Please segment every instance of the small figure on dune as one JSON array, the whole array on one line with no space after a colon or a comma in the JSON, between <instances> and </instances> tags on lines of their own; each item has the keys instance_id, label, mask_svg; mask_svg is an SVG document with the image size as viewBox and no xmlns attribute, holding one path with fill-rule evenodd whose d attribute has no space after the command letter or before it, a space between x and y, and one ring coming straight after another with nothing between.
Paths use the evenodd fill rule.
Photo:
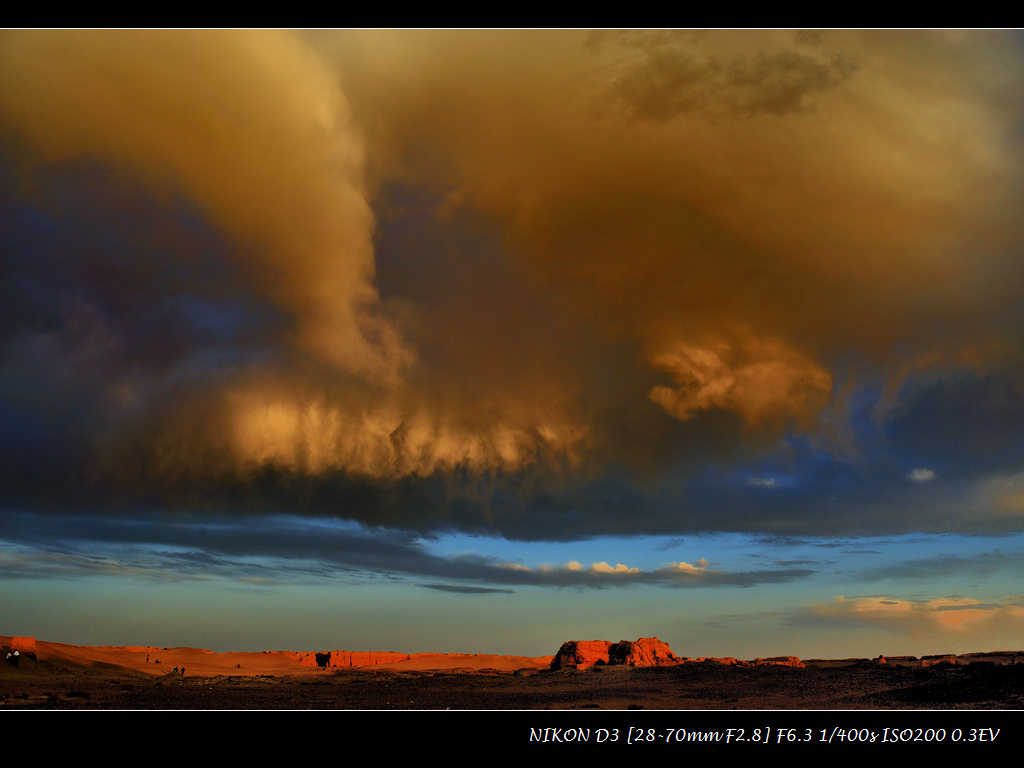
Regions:
<instances>
[{"instance_id":1,"label":"small figure on dune","mask_svg":"<svg viewBox=\"0 0 1024 768\"><path fill-rule=\"evenodd\" d=\"M183 666L180 671L180 673L183 677L185 674L185 669Z\"/></svg>"}]
</instances>

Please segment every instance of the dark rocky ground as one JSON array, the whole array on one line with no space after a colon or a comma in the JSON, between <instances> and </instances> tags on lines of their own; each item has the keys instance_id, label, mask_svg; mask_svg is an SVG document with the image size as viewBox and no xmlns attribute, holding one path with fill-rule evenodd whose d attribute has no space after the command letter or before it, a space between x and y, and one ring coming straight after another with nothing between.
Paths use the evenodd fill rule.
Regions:
<instances>
[{"instance_id":1,"label":"dark rocky ground","mask_svg":"<svg viewBox=\"0 0 1024 768\"><path fill-rule=\"evenodd\" d=\"M918 667L867 662L804 667L743 667L698 661L671 668L597 667L583 671L532 672L521 674L431 672L339 671L309 676L184 678L174 675L156 678L116 669L90 669L27 659L18 668L0 673L0 709L86 710L91 709L224 709L469 710L719 710L1024 709L1024 665L980 663L951 666Z\"/></svg>"}]
</instances>

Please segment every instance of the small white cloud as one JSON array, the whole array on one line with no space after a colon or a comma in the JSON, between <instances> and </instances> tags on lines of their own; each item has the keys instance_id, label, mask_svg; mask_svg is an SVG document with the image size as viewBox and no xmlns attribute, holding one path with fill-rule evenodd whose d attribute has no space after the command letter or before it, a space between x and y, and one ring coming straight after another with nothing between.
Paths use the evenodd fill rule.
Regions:
<instances>
[{"instance_id":1,"label":"small white cloud","mask_svg":"<svg viewBox=\"0 0 1024 768\"><path fill-rule=\"evenodd\" d=\"M698 561L696 566L686 562L676 562L668 563L659 570L663 572L678 574L695 575L702 575L706 570L706 560L702 559Z\"/></svg>"},{"instance_id":2,"label":"small white cloud","mask_svg":"<svg viewBox=\"0 0 1024 768\"><path fill-rule=\"evenodd\" d=\"M596 562L591 565L591 571L599 573L620 574L636 574L640 573L639 569L628 567L622 564L618 564L613 568L606 562Z\"/></svg>"},{"instance_id":3,"label":"small white cloud","mask_svg":"<svg viewBox=\"0 0 1024 768\"><path fill-rule=\"evenodd\" d=\"M788 488L793 486L795 482L794 478L783 475L773 474L766 474L762 475L753 475L748 477L745 482L747 486L769 489Z\"/></svg>"},{"instance_id":4,"label":"small white cloud","mask_svg":"<svg viewBox=\"0 0 1024 768\"><path fill-rule=\"evenodd\" d=\"M926 468L915 468L905 477L912 482L921 483L930 482L937 476L934 471Z\"/></svg>"}]
</instances>

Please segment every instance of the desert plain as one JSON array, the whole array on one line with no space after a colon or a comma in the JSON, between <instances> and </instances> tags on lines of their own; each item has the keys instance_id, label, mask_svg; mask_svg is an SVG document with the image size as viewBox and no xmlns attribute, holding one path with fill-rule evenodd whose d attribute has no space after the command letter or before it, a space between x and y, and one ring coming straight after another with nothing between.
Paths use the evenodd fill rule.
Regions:
<instances>
[{"instance_id":1,"label":"desert plain","mask_svg":"<svg viewBox=\"0 0 1024 768\"><path fill-rule=\"evenodd\" d=\"M671 663L552 663L559 655L536 657L436 653L275 651L224 653L185 647L129 646L78 646L25 638L0 636L0 652L8 659L0 667L0 710L228 709L471 710L1007 710L1024 706L1024 651L989 652L944 657L808 660L785 657L755 660L674 658Z\"/></svg>"}]
</instances>

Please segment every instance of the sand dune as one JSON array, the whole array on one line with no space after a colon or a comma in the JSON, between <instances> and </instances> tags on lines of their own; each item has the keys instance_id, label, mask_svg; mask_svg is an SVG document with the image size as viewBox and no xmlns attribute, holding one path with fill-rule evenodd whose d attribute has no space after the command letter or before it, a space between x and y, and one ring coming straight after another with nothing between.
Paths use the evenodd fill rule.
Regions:
<instances>
[{"instance_id":1,"label":"sand dune","mask_svg":"<svg viewBox=\"0 0 1024 768\"><path fill-rule=\"evenodd\" d=\"M337 668L425 671L431 670L472 671L491 669L501 672L511 672L522 669L548 669L553 656L535 657L471 654L368 652L335 651L323 652L268 651L260 652L220 652L184 647L132 646L81 646L34 640L34 655L36 661L98 669L133 671L159 677L184 668L186 676L216 676L313 675ZM15 638L0 635L0 648L10 648Z\"/></svg>"}]
</instances>

